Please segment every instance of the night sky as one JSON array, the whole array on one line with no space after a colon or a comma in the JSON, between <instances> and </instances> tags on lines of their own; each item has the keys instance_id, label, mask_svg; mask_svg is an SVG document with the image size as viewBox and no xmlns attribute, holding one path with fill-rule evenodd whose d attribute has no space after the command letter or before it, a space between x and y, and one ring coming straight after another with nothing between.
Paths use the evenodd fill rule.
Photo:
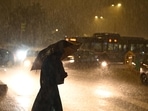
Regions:
<instances>
[{"instance_id":1,"label":"night sky","mask_svg":"<svg viewBox=\"0 0 148 111\"><path fill-rule=\"evenodd\" d=\"M86 0L49 0L45 0L41 2L43 6L44 7L48 10L48 14L50 18L55 18L55 20L59 21L61 25L65 23L69 23L74 25L70 27L72 31L73 30L73 26L78 27L75 29L80 30L81 33L88 35L90 35L96 32L102 31L103 32L117 32L121 34L121 35L136 36L141 36L147 38L148 38L148 12L147 14L148 8L148 0L140 0L142 1L136 0ZM96 22L93 17L97 15L98 16L103 16L104 20ZM111 8L111 3L118 4L116 3L121 3L122 5L119 9L115 8L117 7Z\"/></svg>"},{"instance_id":2,"label":"night sky","mask_svg":"<svg viewBox=\"0 0 148 111\"><path fill-rule=\"evenodd\" d=\"M21 2L22 3L28 5L32 3L33 2L39 2L42 6L47 12L48 14L49 20L52 23L51 28L55 28L59 29L59 31L67 32L67 36L69 33L69 35L74 34L71 36L82 35L80 36L87 35L92 35L93 33L100 32L116 32L120 34L121 35L128 36L132 36L148 38L148 0L96 0L24 0L26 1L18 0L12 0L13 1L12 3L14 6ZM111 3L112 5L114 2L115 6L116 4L120 3L123 5L119 8L115 7L111 7ZM104 19L95 20L95 16L99 16L97 17L103 16Z\"/></svg>"}]
</instances>

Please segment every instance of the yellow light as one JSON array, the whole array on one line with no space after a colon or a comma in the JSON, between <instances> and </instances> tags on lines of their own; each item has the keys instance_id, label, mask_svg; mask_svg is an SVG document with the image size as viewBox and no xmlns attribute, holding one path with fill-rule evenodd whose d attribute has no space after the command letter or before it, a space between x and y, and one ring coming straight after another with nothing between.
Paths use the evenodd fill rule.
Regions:
<instances>
[{"instance_id":1,"label":"yellow light","mask_svg":"<svg viewBox=\"0 0 148 111\"><path fill-rule=\"evenodd\" d=\"M70 41L76 41L76 38L71 38Z\"/></svg>"},{"instance_id":2,"label":"yellow light","mask_svg":"<svg viewBox=\"0 0 148 111\"><path fill-rule=\"evenodd\" d=\"M98 16L95 16L95 19L98 19Z\"/></svg>"},{"instance_id":3,"label":"yellow light","mask_svg":"<svg viewBox=\"0 0 148 111\"><path fill-rule=\"evenodd\" d=\"M114 42L117 42L117 39L114 39Z\"/></svg>"},{"instance_id":4,"label":"yellow light","mask_svg":"<svg viewBox=\"0 0 148 111\"><path fill-rule=\"evenodd\" d=\"M121 3L119 3L118 2L117 7L121 7Z\"/></svg>"},{"instance_id":5,"label":"yellow light","mask_svg":"<svg viewBox=\"0 0 148 111\"><path fill-rule=\"evenodd\" d=\"M110 6L114 7L116 5L113 4Z\"/></svg>"},{"instance_id":6,"label":"yellow light","mask_svg":"<svg viewBox=\"0 0 148 111\"><path fill-rule=\"evenodd\" d=\"M104 61L101 63L102 67L106 67L107 66L107 62L105 61Z\"/></svg>"},{"instance_id":7,"label":"yellow light","mask_svg":"<svg viewBox=\"0 0 148 111\"><path fill-rule=\"evenodd\" d=\"M60 30L56 29L56 33L57 32Z\"/></svg>"},{"instance_id":8,"label":"yellow light","mask_svg":"<svg viewBox=\"0 0 148 111\"><path fill-rule=\"evenodd\" d=\"M69 41L69 39L67 38L64 40Z\"/></svg>"},{"instance_id":9,"label":"yellow light","mask_svg":"<svg viewBox=\"0 0 148 111\"><path fill-rule=\"evenodd\" d=\"M100 16L100 19L103 19L103 16Z\"/></svg>"},{"instance_id":10,"label":"yellow light","mask_svg":"<svg viewBox=\"0 0 148 111\"><path fill-rule=\"evenodd\" d=\"M109 42L112 42L112 39L109 39Z\"/></svg>"}]
</instances>

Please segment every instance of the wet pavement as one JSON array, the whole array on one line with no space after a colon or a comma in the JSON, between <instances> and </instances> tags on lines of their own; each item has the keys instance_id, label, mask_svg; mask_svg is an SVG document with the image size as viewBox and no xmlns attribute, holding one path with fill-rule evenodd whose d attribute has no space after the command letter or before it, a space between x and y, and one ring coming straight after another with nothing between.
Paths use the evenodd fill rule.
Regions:
<instances>
[{"instance_id":1,"label":"wet pavement","mask_svg":"<svg viewBox=\"0 0 148 111\"><path fill-rule=\"evenodd\" d=\"M138 77L139 76L135 74L129 70L125 70L124 68L120 69L120 70L116 68L115 70L101 70L97 68L86 68L80 69L65 67L65 69L68 73L68 77L66 79L64 84L63 85L59 85L59 89L62 101L64 111L147 111L148 109L148 90L147 86L142 85ZM0 76L2 80L6 83L7 83L9 89L8 90L7 94L4 96L0 96L0 111L31 111L31 108L39 88L39 72L32 72L21 70L15 69L12 74L12 70L8 71L8 72L3 74L3 76L1 72Z\"/></svg>"}]
</instances>

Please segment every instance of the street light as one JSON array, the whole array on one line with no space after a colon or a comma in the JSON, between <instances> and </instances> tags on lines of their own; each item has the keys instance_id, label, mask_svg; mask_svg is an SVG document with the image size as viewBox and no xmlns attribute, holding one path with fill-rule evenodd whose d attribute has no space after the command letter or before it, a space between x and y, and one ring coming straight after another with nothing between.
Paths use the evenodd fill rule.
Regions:
<instances>
[{"instance_id":1,"label":"street light","mask_svg":"<svg viewBox=\"0 0 148 111\"><path fill-rule=\"evenodd\" d=\"M116 6L117 7L121 7L123 5L120 3L116 4L118 5L113 4L110 6L115 7Z\"/></svg>"},{"instance_id":2,"label":"street light","mask_svg":"<svg viewBox=\"0 0 148 111\"><path fill-rule=\"evenodd\" d=\"M58 32L60 30L57 29L54 31Z\"/></svg>"},{"instance_id":3,"label":"street light","mask_svg":"<svg viewBox=\"0 0 148 111\"><path fill-rule=\"evenodd\" d=\"M95 18L95 22L97 31L100 31L102 27L101 26L101 20L105 19L104 18L103 16L98 17L100 16L98 16L93 17Z\"/></svg>"},{"instance_id":4,"label":"street light","mask_svg":"<svg viewBox=\"0 0 148 111\"><path fill-rule=\"evenodd\" d=\"M97 17L99 16L95 16L96 21L98 19L103 19L104 17L103 16Z\"/></svg>"},{"instance_id":5,"label":"street light","mask_svg":"<svg viewBox=\"0 0 148 111\"><path fill-rule=\"evenodd\" d=\"M100 15L100 19L103 19L105 17L101 16Z\"/></svg>"},{"instance_id":6,"label":"street light","mask_svg":"<svg viewBox=\"0 0 148 111\"><path fill-rule=\"evenodd\" d=\"M98 16L95 16L95 19L98 19Z\"/></svg>"},{"instance_id":7,"label":"street light","mask_svg":"<svg viewBox=\"0 0 148 111\"><path fill-rule=\"evenodd\" d=\"M116 27L117 23L116 22L119 20L117 19L118 17L117 16L119 16L118 14L120 13L118 12L120 7L121 8L122 4L121 3L117 3L116 5L115 4L111 4L111 7L113 7L112 11L111 12L113 12L112 14L114 18L113 18L114 19L114 32L116 32L117 26ZM113 13L114 13L114 14ZM115 14L116 13L116 14Z\"/></svg>"},{"instance_id":8,"label":"street light","mask_svg":"<svg viewBox=\"0 0 148 111\"><path fill-rule=\"evenodd\" d=\"M118 2L117 7L121 7L122 5L123 4L119 3Z\"/></svg>"},{"instance_id":9,"label":"street light","mask_svg":"<svg viewBox=\"0 0 148 111\"><path fill-rule=\"evenodd\" d=\"M116 5L113 4L110 6L114 7Z\"/></svg>"}]
</instances>

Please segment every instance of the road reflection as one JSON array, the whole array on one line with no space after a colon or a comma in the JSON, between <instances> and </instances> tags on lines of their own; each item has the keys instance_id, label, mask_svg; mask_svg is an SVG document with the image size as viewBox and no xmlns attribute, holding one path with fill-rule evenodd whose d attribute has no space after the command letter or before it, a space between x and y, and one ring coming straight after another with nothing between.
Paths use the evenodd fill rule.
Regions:
<instances>
[{"instance_id":1,"label":"road reflection","mask_svg":"<svg viewBox=\"0 0 148 111\"><path fill-rule=\"evenodd\" d=\"M28 109L30 109L32 104L33 104L34 99L39 89L39 71L35 72L37 71L31 71L28 69L24 69L20 67L16 67L12 69L7 69L7 70L2 76L2 74L0 75L3 82L7 84L8 86L8 94L6 94L13 98L14 102L15 100L14 104L18 103L16 104L20 107L22 107L26 110L24 111L31 111ZM12 102L11 104L13 104Z\"/></svg>"},{"instance_id":2,"label":"road reflection","mask_svg":"<svg viewBox=\"0 0 148 111\"><path fill-rule=\"evenodd\" d=\"M124 69L119 71L121 72L116 74L117 70L114 72L110 70L101 70L98 68L85 68L80 69L65 67L66 71L67 73L68 71L68 76L65 80L64 84L58 86L62 101L64 111L89 111L93 110L94 111L106 111L110 110L115 111L123 111L128 108L128 107L130 100L128 100L128 96L130 93L131 97L137 94L140 99L142 98L141 94L144 94L144 91L147 91L145 87L138 86L138 82L132 84L133 79L134 79L132 74L130 77L130 74L125 72ZM10 101L13 102L8 104L13 104L14 107L18 106L19 107L25 109L23 110L10 110L13 111L30 111L31 108L40 87L39 84L40 71L34 71L26 70L18 68L16 68L12 70L7 70L7 72L0 75L2 81L8 85L9 91L7 96L11 96L12 97L14 101ZM147 102L146 104L138 104L141 103L133 98L134 101L132 103L136 104L138 106L142 107L146 109ZM123 103L127 101L128 103L124 104L124 107L125 108L119 107L123 106L122 102ZM3 103L4 103L6 107L8 103L5 103L6 99ZM116 105L118 102L119 106ZM123 71L125 75L122 74ZM0 102L0 106L1 108L1 104ZM134 108L135 109L135 105Z\"/></svg>"},{"instance_id":3,"label":"road reflection","mask_svg":"<svg viewBox=\"0 0 148 111\"><path fill-rule=\"evenodd\" d=\"M113 93L109 88L108 90L108 87L101 86L99 87L95 90L95 92L99 97L106 98L110 97L114 94Z\"/></svg>"}]
</instances>

